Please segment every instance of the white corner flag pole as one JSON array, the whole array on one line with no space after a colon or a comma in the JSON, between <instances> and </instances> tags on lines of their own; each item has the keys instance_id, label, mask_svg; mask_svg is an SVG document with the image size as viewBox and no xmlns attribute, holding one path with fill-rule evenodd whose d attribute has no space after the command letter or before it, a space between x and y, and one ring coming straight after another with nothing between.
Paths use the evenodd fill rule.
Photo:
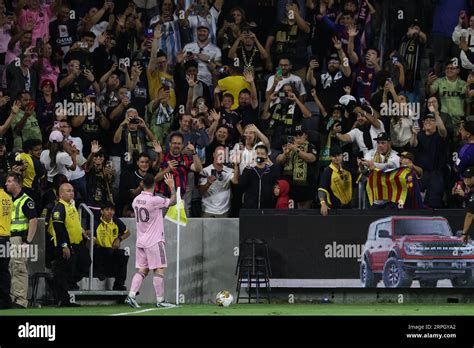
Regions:
<instances>
[{"instance_id":1,"label":"white corner flag pole","mask_svg":"<svg viewBox=\"0 0 474 348\"><path fill-rule=\"evenodd\" d=\"M179 266L180 258L180 208L181 202L180 187L178 187L177 190L177 242L176 263L176 268L177 266L176 273L176 305L180 304L179 303L179 288L180 264Z\"/></svg>"}]
</instances>

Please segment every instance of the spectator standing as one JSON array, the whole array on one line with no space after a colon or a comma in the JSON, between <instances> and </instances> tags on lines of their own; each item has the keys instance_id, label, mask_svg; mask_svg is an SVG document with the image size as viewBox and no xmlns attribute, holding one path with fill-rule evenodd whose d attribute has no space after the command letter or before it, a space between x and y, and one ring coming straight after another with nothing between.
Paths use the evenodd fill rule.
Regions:
<instances>
[{"instance_id":1,"label":"spectator standing","mask_svg":"<svg viewBox=\"0 0 474 348\"><path fill-rule=\"evenodd\" d=\"M184 51L188 60L195 59L199 65L197 78L203 81L206 85L211 86L215 85L212 74L216 68L220 66L222 57L220 48L211 43L209 36L209 26L205 23L200 23L197 28L197 40L191 43L186 44L183 48Z\"/></svg>"},{"instance_id":2,"label":"spectator standing","mask_svg":"<svg viewBox=\"0 0 474 348\"><path fill-rule=\"evenodd\" d=\"M18 96L12 108L12 112L14 116L12 123L13 135L14 141L13 148L20 151L23 147L23 142L29 139L38 139L42 140L42 135L36 115L35 111L36 103L31 100L31 96L29 92L23 91Z\"/></svg>"},{"instance_id":3,"label":"spectator standing","mask_svg":"<svg viewBox=\"0 0 474 348\"><path fill-rule=\"evenodd\" d=\"M309 23L305 21L301 13L304 11L304 6L302 10L297 3L286 4L286 15L273 29L269 34L265 46L268 55L273 58L273 64L277 64L282 57L291 56L295 74L301 78L305 77L305 68L307 60L307 49L306 45L307 37L310 32L310 27Z\"/></svg>"},{"instance_id":4,"label":"spectator standing","mask_svg":"<svg viewBox=\"0 0 474 348\"><path fill-rule=\"evenodd\" d=\"M111 160L106 162L105 161L105 156L104 152L97 141L92 141L91 152L88 157L85 167L86 172L87 194L87 198L86 202L90 208L92 210L97 213L105 203L114 203L113 195L111 187L114 180L114 172Z\"/></svg>"},{"instance_id":5,"label":"spectator standing","mask_svg":"<svg viewBox=\"0 0 474 348\"><path fill-rule=\"evenodd\" d=\"M464 115L464 104L467 97L468 89L467 83L459 77L460 71L460 66L453 60L446 63L445 71L446 77L438 78L432 73L430 73L426 81L428 90L431 95L438 93L439 95L441 106L441 111L447 113L450 117L454 126L454 132L457 133L458 129L458 125L461 119Z\"/></svg>"},{"instance_id":6,"label":"spectator standing","mask_svg":"<svg viewBox=\"0 0 474 348\"><path fill-rule=\"evenodd\" d=\"M42 142L38 139L30 139L24 142L24 147L23 151L19 156L23 163L23 189L28 196L34 201L38 214L40 213L41 193L41 179L43 179L45 174L45 170L40 160L42 149Z\"/></svg>"},{"instance_id":7,"label":"spectator standing","mask_svg":"<svg viewBox=\"0 0 474 348\"><path fill-rule=\"evenodd\" d=\"M231 184L232 178L236 175L232 169L224 165L224 163L226 154L224 146L217 146L214 152L214 162L210 165L202 170L200 174L199 188L202 195L202 200L203 210L202 217L206 217L219 218L228 217L231 206ZM237 163L233 164L237 167Z\"/></svg>"},{"instance_id":8,"label":"spectator standing","mask_svg":"<svg viewBox=\"0 0 474 348\"><path fill-rule=\"evenodd\" d=\"M54 207L51 214L51 219L49 233L51 234L54 245L53 279L59 307L79 307L80 305L70 301L68 290L79 290L77 283L88 273L91 261L89 256L89 252L83 243L83 231L77 210L73 203L74 199L74 191L72 185L65 183L60 186L59 191L59 200Z\"/></svg>"},{"instance_id":9,"label":"spectator standing","mask_svg":"<svg viewBox=\"0 0 474 348\"><path fill-rule=\"evenodd\" d=\"M38 223L37 214L34 201L22 190L22 179L21 175L12 172L7 175L6 187L7 191L12 195L13 203L13 207L11 215L12 221L11 225L10 248L16 249L16 257L11 258L10 263L11 285L12 308L27 308L28 302L27 298L28 288L28 271L26 266L28 261L22 249L29 246L32 242L36 233Z\"/></svg>"},{"instance_id":10,"label":"spectator standing","mask_svg":"<svg viewBox=\"0 0 474 348\"><path fill-rule=\"evenodd\" d=\"M447 132L443 122L438 112L426 114L423 123L423 130L413 129L413 135L411 141L411 145L414 149L418 164L423 170L423 177L420 183L420 189L423 193L426 189L425 203L427 206L434 209L443 207L444 175L444 169L446 162L446 140Z\"/></svg>"},{"instance_id":11,"label":"spectator standing","mask_svg":"<svg viewBox=\"0 0 474 348\"><path fill-rule=\"evenodd\" d=\"M298 209L310 209L314 195L314 188L316 184L316 168L317 152L315 147L308 140L307 129L300 125L295 128L294 137L290 142L283 146L283 153L276 158L276 161L283 166L283 175L287 178L290 183L290 196L297 204Z\"/></svg>"},{"instance_id":12,"label":"spectator standing","mask_svg":"<svg viewBox=\"0 0 474 348\"><path fill-rule=\"evenodd\" d=\"M66 176L69 181L73 172L77 166L77 151L74 146L69 143L64 141L64 136L60 131L56 130L51 132L49 139L48 149L43 150L41 154L40 159L47 171L47 181L49 186L51 186L55 175L62 174Z\"/></svg>"},{"instance_id":13,"label":"spectator standing","mask_svg":"<svg viewBox=\"0 0 474 348\"><path fill-rule=\"evenodd\" d=\"M269 160L268 155L268 148L263 145L258 145L255 150L257 155L256 160L256 165L245 168L241 176L240 171L236 171L232 181L234 184L238 184L243 194L243 198L242 209L271 209L275 207L274 187L277 181L277 175L276 170Z\"/></svg>"},{"instance_id":14,"label":"spectator standing","mask_svg":"<svg viewBox=\"0 0 474 348\"><path fill-rule=\"evenodd\" d=\"M345 134L341 134L342 128L340 127L335 128L336 138L342 142L351 143L355 142L358 148L364 155L375 147L376 147L376 142L374 139L381 133L385 131L383 123L378 119L373 109L369 107L357 107L353 110L357 115L357 120L352 130Z\"/></svg>"},{"instance_id":15,"label":"spectator standing","mask_svg":"<svg viewBox=\"0 0 474 348\"><path fill-rule=\"evenodd\" d=\"M352 177L351 173L342 167L343 159L341 147L335 146L330 149L331 164L325 168L322 174L318 190L318 197L321 207L320 211L322 216L327 216L329 209L333 209L350 208L350 204L352 199Z\"/></svg>"}]
</instances>

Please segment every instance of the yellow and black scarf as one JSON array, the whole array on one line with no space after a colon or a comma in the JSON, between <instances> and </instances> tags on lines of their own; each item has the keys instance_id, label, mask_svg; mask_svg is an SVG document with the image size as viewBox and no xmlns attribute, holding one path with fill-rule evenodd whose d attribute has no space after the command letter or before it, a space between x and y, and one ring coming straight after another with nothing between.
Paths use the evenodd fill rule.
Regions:
<instances>
[{"instance_id":1,"label":"yellow and black scarf","mask_svg":"<svg viewBox=\"0 0 474 348\"><path fill-rule=\"evenodd\" d=\"M138 132L128 132L127 136L127 150L130 155L130 158L132 162L133 155L134 153L138 155L138 154L142 153L143 149L143 145L140 137L138 133Z\"/></svg>"},{"instance_id":2,"label":"yellow and black scarf","mask_svg":"<svg viewBox=\"0 0 474 348\"><path fill-rule=\"evenodd\" d=\"M383 162L381 156L381 155L378 150L376 150L374 155L373 158L374 163L388 163L389 158L391 154L391 150L388 150L386 154L383 156L385 156Z\"/></svg>"},{"instance_id":3,"label":"yellow and black scarf","mask_svg":"<svg viewBox=\"0 0 474 348\"><path fill-rule=\"evenodd\" d=\"M308 174L308 166L307 162L300 157L296 152L292 152L285 163L284 170L284 175L291 177L293 184L300 185L304 185L308 184L307 178ZM309 141L305 141L302 145L298 145L298 149L304 152L308 152Z\"/></svg>"}]
</instances>

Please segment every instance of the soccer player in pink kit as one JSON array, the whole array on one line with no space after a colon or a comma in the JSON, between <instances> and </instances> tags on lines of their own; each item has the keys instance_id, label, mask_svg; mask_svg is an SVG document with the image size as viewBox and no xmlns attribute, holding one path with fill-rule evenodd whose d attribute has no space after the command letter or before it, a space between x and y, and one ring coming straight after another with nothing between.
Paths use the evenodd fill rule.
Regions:
<instances>
[{"instance_id":1,"label":"soccer player in pink kit","mask_svg":"<svg viewBox=\"0 0 474 348\"><path fill-rule=\"evenodd\" d=\"M171 198L163 198L158 196L154 196L155 180L153 175L149 174L145 175L143 179L143 191L134 200L132 204L137 221L136 262L136 267L138 271L133 278L129 294L124 302L135 308L140 308L135 298L144 279L151 269L154 273L153 284L155 289L158 307L169 307L173 305L164 302L164 270L167 266L166 256L164 247L165 241L162 209L176 204L176 192L172 174L165 174L164 180L170 189L171 193Z\"/></svg>"}]
</instances>

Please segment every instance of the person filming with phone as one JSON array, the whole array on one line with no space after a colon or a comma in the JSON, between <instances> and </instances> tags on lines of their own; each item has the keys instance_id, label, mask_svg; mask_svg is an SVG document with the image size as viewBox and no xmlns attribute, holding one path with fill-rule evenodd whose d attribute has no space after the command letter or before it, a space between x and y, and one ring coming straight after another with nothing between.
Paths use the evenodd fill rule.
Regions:
<instances>
[{"instance_id":1,"label":"person filming with phone","mask_svg":"<svg viewBox=\"0 0 474 348\"><path fill-rule=\"evenodd\" d=\"M270 140L272 153L274 149L277 153L281 151L282 146L287 142L287 136L292 135L294 128L297 124L300 124L303 118L310 118L312 114L306 106L301 101L297 96L294 86L289 83L282 86L282 88L277 92L273 92L267 100L264 107L261 117L266 129L264 133ZM269 107L273 100L273 106Z\"/></svg>"},{"instance_id":2,"label":"person filming with phone","mask_svg":"<svg viewBox=\"0 0 474 348\"><path fill-rule=\"evenodd\" d=\"M247 166L241 176L237 166L234 169L234 175L232 178L232 182L239 185L240 190L243 192L243 198L242 209L271 209L275 207L274 187L277 182L278 174L268 157L269 149L264 145L259 145L255 147L256 155L256 164L253 166Z\"/></svg>"},{"instance_id":3,"label":"person filming with phone","mask_svg":"<svg viewBox=\"0 0 474 348\"><path fill-rule=\"evenodd\" d=\"M124 158L124 161L129 165L135 162L139 154L147 151L147 139L151 142L156 140L153 134L148 127L143 119L139 117L136 109L131 108L126 111L124 121L120 124L115 133L113 140L114 144L118 144L123 152L124 153L128 153L128 158Z\"/></svg>"},{"instance_id":4,"label":"person filming with phone","mask_svg":"<svg viewBox=\"0 0 474 348\"><path fill-rule=\"evenodd\" d=\"M266 91L266 96L267 100L275 91L280 91L285 84L291 83L296 89L295 93L302 102L305 94L306 96L306 91L303 83L300 77L291 73L293 68L290 58L286 57L279 58L279 64L276 70L276 74L272 76L268 79ZM280 102L280 97L276 96L278 97L274 100L273 100L270 106Z\"/></svg>"},{"instance_id":5,"label":"person filming with phone","mask_svg":"<svg viewBox=\"0 0 474 348\"><path fill-rule=\"evenodd\" d=\"M310 209L314 195L314 190L316 183L316 171L317 149L308 140L308 132L306 127L302 125L295 126L293 136L288 136L288 143L283 146L283 153L277 156L276 161L283 166L283 174L290 183L290 198L297 202L297 209Z\"/></svg>"},{"instance_id":6,"label":"person filming with phone","mask_svg":"<svg viewBox=\"0 0 474 348\"><path fill-rule=\"evenodd\" d=\"M13 130L13 149L20 151L23 149L23 142L30 139L37 139L42 140L42 136L38 121L35 114L36 103L33 101L29 92L24 90L18 94L10 112L14 115L11 125Z\"/></svg>"},{"instance_id":7,"label":"person filming with phone","mask_svg":"<svg viewBox=\"0 0 474 348\"><path fill-rule=\"evenodd\" d=\"M203 210L202 217L223 218L228 217L231 206L231 182L233 177L236 176L235 171L238 171L238 163L234 164L237 168L233 170L230 168L224 165L226 153L226 150L224 146L218 146L213 152L214 162L210 165L202 170L200 174L199 189L202 195L202 202Z\"/></svg>"}]
</instances>

